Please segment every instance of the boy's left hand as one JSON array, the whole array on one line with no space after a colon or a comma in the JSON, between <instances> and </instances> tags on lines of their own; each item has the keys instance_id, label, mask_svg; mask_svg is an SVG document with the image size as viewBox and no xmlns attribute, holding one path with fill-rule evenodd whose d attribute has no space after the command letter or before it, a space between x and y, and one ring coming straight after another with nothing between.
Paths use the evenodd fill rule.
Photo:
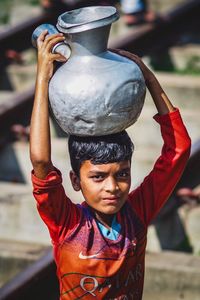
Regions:
<instances>
[{"instance_id":1,"label":"boy's left hand","mask_svg":"<svg viewBox=\"0 0 200 300\"><path fill-rule=\"evenodd\" d=\"M153 73L144 63L139 56L136 55L127 51L119 49L107 49L110 51L125 57L135 62L140 68L143 74L146 83L148 86L148 83L155 79L155 77Z\"/></svg>"},{"instance_id":2,"label":"boy's left hand","mask_svg":"<svg viewBox=\"0 0 200 300\"><path fill-rule=\"evenodd\" d=\"M171 102L163 90L160 84L153 73L143 62L138 56L129 52L119 49L109 49L110 51L123 56L133 61L138 65L142 72L145 80L146 85L151 95L155 105L159 114L162 115L166 114L175 110L175 109Z\"/></svg>"}]
</instances>

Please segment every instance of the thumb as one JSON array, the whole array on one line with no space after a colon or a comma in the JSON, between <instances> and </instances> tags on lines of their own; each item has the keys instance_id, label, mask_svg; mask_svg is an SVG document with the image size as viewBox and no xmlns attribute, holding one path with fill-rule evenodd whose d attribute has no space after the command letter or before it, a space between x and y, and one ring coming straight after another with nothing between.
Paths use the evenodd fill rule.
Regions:
<instances>
[{"instance_id":1,"label":"thumb","mask_svg":"<svg viewBox=\"0 0 200 300\"><path fill-rule=\"evenodd\" d=\"M55 60L61 62L66 62L67 61L66 57L63 56L63 55L56 53L58 54L52 54L52 60Z\"/></svg>"}]
</instances>

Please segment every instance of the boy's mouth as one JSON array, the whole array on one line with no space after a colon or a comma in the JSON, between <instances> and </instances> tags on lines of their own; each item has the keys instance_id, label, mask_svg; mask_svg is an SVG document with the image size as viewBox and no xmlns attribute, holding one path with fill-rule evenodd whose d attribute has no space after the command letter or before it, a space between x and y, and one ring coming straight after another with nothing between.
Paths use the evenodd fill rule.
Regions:
<instances>
[{"instance_id":1,"label":"boy's mouth","mask_svg":"<svg viewBox=\"0 0 200 300\"><path fill-rule=\"evenodd\" d=\"M121 199L120 198L119 196L108 196L110 197L105 197L104 196L103 201L112 202L117 202Z\"/></svg>"},{"instance_id":2,"label":"boy's mouth","mask_svg":"<svg viewBox=\"0 0 200 300\"><path fill-rule=\"evenodd\" d=\"M108 199L111 200L115 199L119 199L121 197L117 196L111 196L107 197L102 198L106 200Z\"/></svg>"}]
</instances>

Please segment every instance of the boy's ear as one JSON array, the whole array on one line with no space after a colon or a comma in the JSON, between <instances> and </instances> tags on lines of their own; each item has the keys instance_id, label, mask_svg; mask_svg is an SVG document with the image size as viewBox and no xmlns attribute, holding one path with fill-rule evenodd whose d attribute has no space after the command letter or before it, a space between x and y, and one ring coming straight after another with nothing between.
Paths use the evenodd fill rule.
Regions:
<instances>
[{"instance_id":1,"label":"boy's ear","mask_svg":"<svg viewBox=\"0 0 200 300\"><path fill-rule=\"evenodd\" d=\"M75 174L75 172L71 170L69 174L72 185L74 190L76 191L80 191L81 187L80 186L80 181L79 177Z\"/></svg>"}]
</instances>

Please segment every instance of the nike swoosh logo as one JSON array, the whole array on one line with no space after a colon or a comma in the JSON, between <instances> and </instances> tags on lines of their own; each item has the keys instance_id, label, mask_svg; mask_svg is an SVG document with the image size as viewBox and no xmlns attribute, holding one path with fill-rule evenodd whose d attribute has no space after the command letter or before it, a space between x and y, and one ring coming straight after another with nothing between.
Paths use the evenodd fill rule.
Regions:
<instances>
[{"instance_id":1,"label":"nike swoosh logo","mask_svg":"<svg viewBox=\"0 0 200 300\"><path fill-rule=\"evenodd\" d=\"M99 255L97 254L87 256L82 254L82 250L79 254L79 258L82 259L88 259L95 258Z\"/></svg>"}]
</instances>

